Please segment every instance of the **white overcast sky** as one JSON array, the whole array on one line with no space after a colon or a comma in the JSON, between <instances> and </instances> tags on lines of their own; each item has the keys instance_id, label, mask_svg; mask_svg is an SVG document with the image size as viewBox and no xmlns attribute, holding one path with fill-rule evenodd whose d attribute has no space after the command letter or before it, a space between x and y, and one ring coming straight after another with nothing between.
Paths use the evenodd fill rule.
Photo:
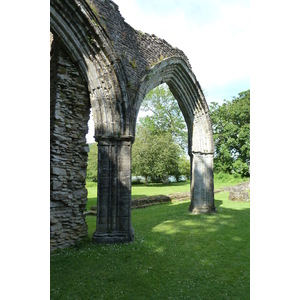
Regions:
<instances>
[{"instance_id":1,"label":"white overcast sky","mask_svg":"<svg viewBox=\"0 0 300 300\"><path fill-rule=\"evenodd\" d=\"M159 37L164 39L173 46L183 50L189 59L193 70L203 90L208 103L215 102L222 103L224 99L230 100L239 93L250 88L249 52L250 26L250 0L153 0L149 1L141 0L114 0L126 22L134 28L150 34L154 34ZM93 142L93 124L90 120L89 127L88 142Z\"/></svg>"}]
</instances>

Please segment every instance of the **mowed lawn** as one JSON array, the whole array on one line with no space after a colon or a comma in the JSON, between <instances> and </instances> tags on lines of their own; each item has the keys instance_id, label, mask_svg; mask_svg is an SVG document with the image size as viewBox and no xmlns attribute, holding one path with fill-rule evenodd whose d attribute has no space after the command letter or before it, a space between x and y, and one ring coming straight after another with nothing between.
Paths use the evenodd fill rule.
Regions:
<instances>
[{"instance_id":1,"label":"mowed lawn","mask_svg":"<svg viewBox=\"0 0 300 300\"><path fill-rule=\"evenodd\" d=\"M51 254L51 299L181 299L250 299L250 203L228 201L228 192L215 194L215 204L217 208L217 213L213 215L190 215L188 211L189 201L173 204L165 204L132 211L132 222L135 232L135 241L129 244L113 245L93 245L90 240L95 229L96 217L86 216L89 237L84 241L75 247L57 251Z\"/></svg>"}]
</instances>

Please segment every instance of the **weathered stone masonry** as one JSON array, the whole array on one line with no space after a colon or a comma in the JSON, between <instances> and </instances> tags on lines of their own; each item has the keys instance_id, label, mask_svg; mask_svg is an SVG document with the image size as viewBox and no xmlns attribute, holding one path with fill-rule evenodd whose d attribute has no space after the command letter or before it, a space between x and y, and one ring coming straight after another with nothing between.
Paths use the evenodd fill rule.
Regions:
<instances>
[{"instance_id":1,"label":"weathered stone masonry","mask_svg":"<svg viewBox=\"0 0 300 300\"><path fill-rule=\"evenodd\" d=\"M109 0L51 0L50 12L51 16L51 61L51 200L50 204L51 218L51 249L62 248L73 244L88 233L83 214L87 199L87 192L85 188L86 165L88 148L85 139L90 107L93 112L95 127L95 138L98 144L98 190L96 230L93 237L95 243L129 242L133 240L134 234L131 224L131 148L134 141L136 120L141 103L148 92L161 83L167 83L178 102L188 126L189 138L189 152L192 167L191 198L190 212L195 213L214 212L213 183L213 155L214 149L211 125L207 104L200 86L184 53L156 36L137 31L125 22L116 4Z\"/></svg>"},{"instance_id":2,"label":"weathered stone masonry","mask_svg":"<svg viewBox=\"0 0 300 300\"><path fill-rule=\"evenodd\" d=\"M76 239L86 235L86 224L82 214L86 207L87 195L85 184L88 147L86 144L85 137L88 129L87 126L90 105L86 88L81 79L77 70L72 64L60 47L53 42L52 46L51 67L51 144L50 142L51 176L50 208L51 214L51 247L56 247L72 245Z\"/></svg>"}]
</instances>

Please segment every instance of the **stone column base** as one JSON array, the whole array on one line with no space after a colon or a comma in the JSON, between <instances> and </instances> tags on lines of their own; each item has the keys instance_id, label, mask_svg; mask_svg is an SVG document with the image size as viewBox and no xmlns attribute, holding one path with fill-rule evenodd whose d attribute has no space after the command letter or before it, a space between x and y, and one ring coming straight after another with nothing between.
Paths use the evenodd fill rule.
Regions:
<instances>
[{"instance_id":1,"label":"stone column base","mask_svg":"<svg viewBox=\"0 0 300 300\"><path fill-rule=\"evenodd\" d=\"M215 207L214 206L212 207L202 207L190 205L189 208L189 212L192 214L213 214L217 212Z\"/></svg>"},{"instance_id":2,"label":"stone column base","mask_svg":"<svg viewBox=\"0 0 300 300\"><path fill-rule=\"evenodd\" d=\"M107 244L120 243L124 243L133 242L134 240L134 232L133 227L130 233L126 232L106 233L104 233L94 232L92 240L94 244Z\"/></svg>"}]
</instances>

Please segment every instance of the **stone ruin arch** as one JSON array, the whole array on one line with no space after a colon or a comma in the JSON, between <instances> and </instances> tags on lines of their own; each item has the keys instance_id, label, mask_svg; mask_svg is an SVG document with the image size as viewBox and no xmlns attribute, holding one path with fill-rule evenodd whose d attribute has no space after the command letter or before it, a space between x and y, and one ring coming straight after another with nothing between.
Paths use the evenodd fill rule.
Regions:
<instances>
[{"instance_id":1,"label":"stone ruin arch","mask_svg":"<svg viewBox=\"0 0 300 300\"><path fill-rule=\"evenodd\" d=\"M213 183L213 157L214 147L211 123L208 111L208 107L201 88L189 66L181 57L169 57L153 66L143 78L137 98L135 108L138 110L147 93L157 86L162 83L167 83L172 93L177 100L186 122L188 128L189 154L191 161L192 174L191 179L191 204L189 210L193 213L208 213L215 210L214 204Z\"/></svg>"},{"instance_id":2,"label":"stone ruin arch","mask_svg":"<svg viewBox=\"0 0 300 300\"><path fill-rule=\"evenodd\" d=\"M87 192L85 182L88 147L85 140L90 107L92 109L95 126L95 139L98 144L98 185L96 230L92 240L97 243L113 243L134 241L134 233L131 223L131 148L134 140L137 115L142 101L149 91L163 82L167 83L171 91L177 100L187 124L189 135L189 153L191 160L191 201L190 210L193 214L215 212L213 185L213 158L214 148L211 123L205 98L186 56L181 50L174 48L165 41L156 37L136 30L126 23L120 13L117 5L111 0L50 0L50 31L51 110L50 143L51 161L50 218L51 250L68 247L87 234L87 228L83 214L87 199Z\"/></svg>"}]
</instances>

